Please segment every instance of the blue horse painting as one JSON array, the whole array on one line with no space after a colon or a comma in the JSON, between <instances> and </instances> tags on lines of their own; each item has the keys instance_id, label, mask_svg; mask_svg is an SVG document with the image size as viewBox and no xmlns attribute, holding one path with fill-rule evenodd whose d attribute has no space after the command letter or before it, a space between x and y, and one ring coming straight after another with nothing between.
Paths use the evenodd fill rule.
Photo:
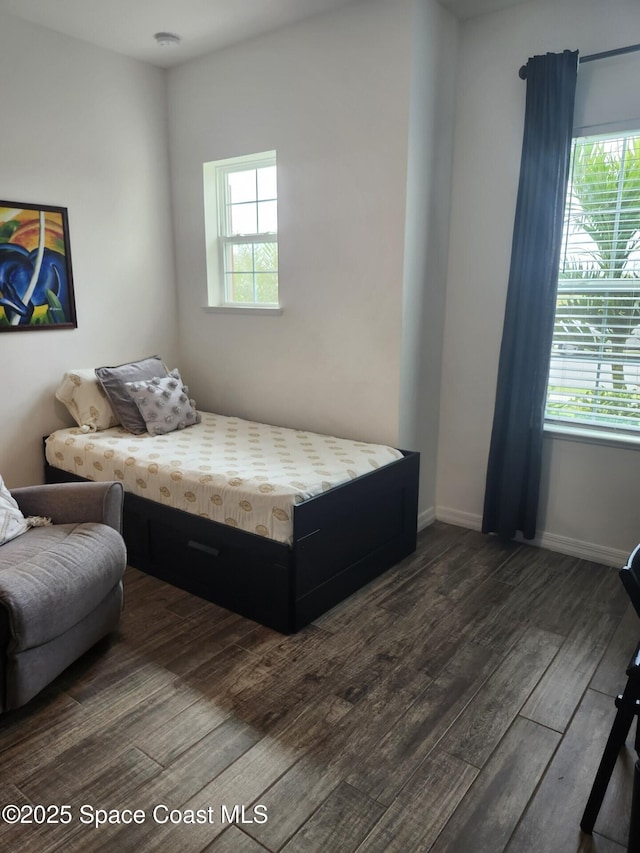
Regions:
<instances>
[{"instance_id":1,"label":"blue horse painting","mask_svg":"<svg viewBox=\"0 0 640 853\"><path fill-rule=\"evenodd\" d=\"M0 331L26 327L35 328L76 325L68 251L64 226L67 219L60 214L45 216L44 211L27 209L1 202L0 207L0 311Z\"/></svg>"}]
</instances>

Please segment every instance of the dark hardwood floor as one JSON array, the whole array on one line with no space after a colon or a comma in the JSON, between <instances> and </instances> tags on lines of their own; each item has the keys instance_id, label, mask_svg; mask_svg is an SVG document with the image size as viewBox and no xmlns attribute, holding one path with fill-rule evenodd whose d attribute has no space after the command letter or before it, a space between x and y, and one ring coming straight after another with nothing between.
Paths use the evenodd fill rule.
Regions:
<instances>
[{"instance_id":1,"label":"dark hardwood floor","mask_svg":"<svg viewBox=\"0 0 640 853\"><path fill-rule=\"evenodd\" d=\"M614 569L526 546L504 546L477 533L437 523L420 534L418 553L298 634L287 638L129 568L126 577L126 603L119 635L92 650L27 707L0 718L0 804L70 806L71 822L45 825L0 825L1 851L136 851L231 853L357 851L508 853L620 853L626 849L632 770L631 742L619 759L593 837L581 835L578 825L615 711L613 698L624 687L626 666L640 635L640 626ZM126 809L140 809L139 824L125 824ZM102 817L116 822L93 826Z\"/></svg>"}]
</instances>

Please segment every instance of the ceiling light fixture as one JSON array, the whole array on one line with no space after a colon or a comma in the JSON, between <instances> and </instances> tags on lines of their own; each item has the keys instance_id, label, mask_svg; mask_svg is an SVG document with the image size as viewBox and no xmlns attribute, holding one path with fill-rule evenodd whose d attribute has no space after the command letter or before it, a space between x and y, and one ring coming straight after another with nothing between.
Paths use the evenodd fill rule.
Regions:
<instances>
[{"instance_id":1,"label":"ceiling light fixture","mask_svg":"<svg viewBox=\"0 0 640 853\"><path fill-rule=\"evenodd\" d=\"M175 34L167 32L159 32L153 35L158 45L162 47L175 47L179 46L181 40L179 36Z\"/></svg>"}]
</instances>

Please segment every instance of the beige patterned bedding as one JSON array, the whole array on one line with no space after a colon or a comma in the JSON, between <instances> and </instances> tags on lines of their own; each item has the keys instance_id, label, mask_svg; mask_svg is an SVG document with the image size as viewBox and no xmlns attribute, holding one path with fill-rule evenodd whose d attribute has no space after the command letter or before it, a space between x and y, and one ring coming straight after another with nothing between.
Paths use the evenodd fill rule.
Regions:
<instances>
[{"instance_id":1,"label":"beige patterned bedding","mask_svg":"<svg viewBox=\"0 0 640 853\"><path fill-rule=\"evenodd\" d=\"M202 413L202 423L163 436L133 435L119 426L93 433L83 433L79 428L59 429L46 439L46 459L53 466L91 480L121 480L127 491L158 502L291 545L293 533L292 509L294 505L400 458L402 454L397 449L257 423L210 413Z\"/></svg>"}]
</instances>

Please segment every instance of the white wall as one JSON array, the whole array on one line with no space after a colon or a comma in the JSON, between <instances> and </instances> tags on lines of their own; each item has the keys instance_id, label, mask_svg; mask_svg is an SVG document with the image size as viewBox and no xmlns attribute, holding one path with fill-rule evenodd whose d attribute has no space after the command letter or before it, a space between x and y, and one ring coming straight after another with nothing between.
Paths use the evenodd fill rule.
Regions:
<instances>
[{"instance_id":1,"label":"white wall","mask_svg":"<svg viewBox=\"0 0 640 853\"><path fill-rule=\"evenodd\" d=\"M405 222L404 293L402 324L402 339L399 447L420 450L420 524L425 524L434 519L440 388L451 195L453 132L457 59L457 24L454 18L438 4L425 0L416 3L414 14L406 211Z\"/></svg>"},{"instance_id":2,"label":"white wall","mask_svg":"<svg viewBox=\"0 0 640 853\"><path fill-rule=\"evenodd\" d=\"M476 527L480 524L495 394L495 385L504 311L523 126L525 86L516 73L532 54L578 48L583 55L640 42L640 5L634 0L538 0L468 21L461 29L454 159L454 173L442 383L437 500L439 517ZM545 439L544 471L539 522L541 541L560 549L579 552L587 542L593 555L616 562L640 540L640 466L638 451L549 438ZM579 73L576 123L612 121L611 85L599 97L608 110L593 110L594 95L605 75L625 89L615 111L620 119L639 117L638 56L587 64Z\"/></svg>"},{"instance_id":3,"label":"white wall","mask_svg":"<svg viewBox=\"0 0 640 853\"><path fill-rule=\"evenodd\" d=\"M182 358L198 401L207 408L262 420L395 444L398 436L398 393L410 60L411 2L392 3L375 0L306 21L176 69L170 76L170 117ZM205 300L204 231L202 217L202 162L266 149L277 149L279 181L279 246L282 317L205 314L200 309Z\"/></svg>"},{"instance_id":4,"label":"white wall","mask_svg":"<svg viewBox=\"0 0 640 853\"><path fill-rule=\"evenodd\" d=\"M174 69L169 78L170 129L177 254L181 359L199 404L210 409L292 426L395 444L398 433L399 342L401 334L402 280L410 63L411 0L374 0L314 18ZM209 314L201 311L206 295L202 176L203 162L276 148L278 161L280 290L283 315L278 317Z\"/></svg>"},{"instance_id":5,"label":"white wall","mask_svg":"<svg viewBox=\"0 0 640 853\"><path fill-rule=\"evenodd\" d=\"M169 106L182 365L199 404L204 408L291 426L418 449L423 452L421 511L434 505L440 343L443 316L455 67L455 20L433 0L366 0L181 66L169 73ZM279 246L282 316L267 317L203 312L206 295L202 176L203 162L271 149L277 150L279 190ZM416 428L424 399L428 399L429 421ZM407 200L408 157L412 158L410 184L417 191ZM405 233L405 211L411 217Z\"/></svg>"},{"instance_id":6,"label":"white wall","mask_svg":"<svg viewBox=\"0 0 640 853\"><path fill-rule=\"evenodd\" d=\"M174 270L169 191L164 77L161 71L6 16L0 16L0 72L2 76L2 139L0 161L0 196L5 200L59 205L68 209L78 329L0 333L0 472L10 487L43 481L41 438L57 427L73 423L64 408L54 400L54 392L66 369L117 363L158 352L170 360L176 357Z\"/></svg>"}]
</instances>

